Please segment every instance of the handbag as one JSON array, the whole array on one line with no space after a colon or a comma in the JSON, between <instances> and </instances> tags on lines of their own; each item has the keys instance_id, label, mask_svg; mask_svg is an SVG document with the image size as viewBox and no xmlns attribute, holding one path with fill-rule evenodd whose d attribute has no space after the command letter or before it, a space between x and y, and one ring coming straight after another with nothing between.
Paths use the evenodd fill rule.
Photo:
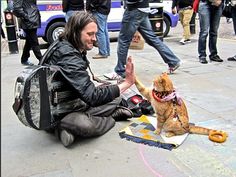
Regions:
<instances>
[{"instance_id":1,"label":"handbag","mask_svg":"<svg viewBox=\"0 0 236 177\"><path fill-rule=\"evenodd\" d=\"M224 16L227 18L232 18L232 8L233 8L231 4L231 0L226 0L225 3L222 14Z\"/></svg>"}]
</instances>

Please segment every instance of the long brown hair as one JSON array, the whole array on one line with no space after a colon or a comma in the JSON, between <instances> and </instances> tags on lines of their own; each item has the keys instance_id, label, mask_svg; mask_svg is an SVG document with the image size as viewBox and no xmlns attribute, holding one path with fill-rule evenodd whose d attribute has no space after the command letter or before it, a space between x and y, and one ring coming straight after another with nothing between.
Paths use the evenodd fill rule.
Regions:
<instances>
[{"instance_id":1,"label":"long brown hair","mask_svg":"<svg viewBox=\"0 0 236 177\"><path fill-rule=\"evenodd\" d=\"M83 11L78 11L70 17L67 23L66 23L64 32L60 35L59 40L64 39L71 43L76 49L80 49L83 48L83 45L81 41L81 32L87 24L93 22L97 24L97 22L93 15L91 13Z\"/></svg>"}]
</instances>

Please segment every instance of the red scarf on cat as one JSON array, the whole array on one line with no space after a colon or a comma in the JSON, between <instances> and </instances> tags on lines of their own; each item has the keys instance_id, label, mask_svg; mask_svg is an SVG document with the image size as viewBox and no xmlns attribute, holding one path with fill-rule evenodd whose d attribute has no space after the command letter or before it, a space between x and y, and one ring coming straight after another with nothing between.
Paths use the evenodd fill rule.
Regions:
<instances>
[{"instance_id":1,"label":"red scarf on cat","mask_svg":"<svg viewBox=\"0 0 236 177\"><path fill-rule=\"evenodd\" d=\"M152 95L155 100L159 102L166 102L172 100L172 99L176 98L176 99L178 103L178 105L181 105L182 101L182 100L178 93L174 90L174 91L163 98L161 98L156 95L154 90L152 90Z\"/></svg>"}]
</instances>

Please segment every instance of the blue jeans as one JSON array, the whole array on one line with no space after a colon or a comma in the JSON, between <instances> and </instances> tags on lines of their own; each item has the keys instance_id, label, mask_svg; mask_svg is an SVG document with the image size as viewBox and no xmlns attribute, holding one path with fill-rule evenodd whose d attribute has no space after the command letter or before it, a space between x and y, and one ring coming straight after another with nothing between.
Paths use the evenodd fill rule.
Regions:
<instances>
[{"instance_id":1,"label":"blue jeans","mask_svg":"<svg viewBox=\"0 0 236 177\"><path fill-rule=\"evenodd\" d=\"M126 9L123 16L122 22L122 26L119 34L118 43L118 47L117 51L118 59L117 64L115 68L115 72L120 75L120 76L125 77L125 67L127 60L127 56L129 47L133 37L134 33L138 30L146 41L146 43L155 48L159 53L163 59L165 63L167 63L169 67L173 67L178 64L180 63L180 59L176 57L172 51L161 41L159 37L156 36L152 29L150 21L148 15L150 14L140 11L137 9L130 11Z\"/></svg>"},{"instance_id":2,"label":"blue jeans","mask_svg":"<svg viewBox=\"0 0 236 177\"><path fill-rule=\"evenodd\" d=\"M65 15L65 19L67 23L69 19L75 12L79 12L75 10L68 10Z\"/></svg>"},{"instance_id":3,"label":"blue jeans","mask_svg":"<svg viewBox=\"0 0 236 177\"><path fill-rule=\"evenodd\" d=\"M93 12L93 14L95 17L98 23L98 32L96 34L98 44L99 54L106 56L109 56L110 54L110 41L108 31L107 21L108 15L105 15L97 12Z\"/></svg>"},{"instance_id":4,"label":"blue jeans","mask_svg":"<svg viewBox=\"0 0 236 177\"><path fill-rule=\"evenodd\" d=\"M206 45L208 33L209 33L209 45L210 57L213 56L217 55L217 46L216 48L217 40L217 35L220 22L220 20L222 13L222 3L221 5L217 7L209 4L206 2L202 2L200 1L198 10L200 26L200 30L198 42L198 48L199 58L206 58Z\"/></svg>"}]
</instances>

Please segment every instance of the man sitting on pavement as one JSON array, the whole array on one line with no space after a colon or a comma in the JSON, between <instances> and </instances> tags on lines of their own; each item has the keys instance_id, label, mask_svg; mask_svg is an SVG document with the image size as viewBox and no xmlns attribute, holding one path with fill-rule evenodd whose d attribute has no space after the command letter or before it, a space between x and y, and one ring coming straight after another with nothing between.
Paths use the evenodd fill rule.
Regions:
<instances>
[{"instance_id":1,"label":"man sitting on pavement","mask_svg":"<svg viewBox=\"0 0 236 177\"><path fill-rule=\"evenodd\" d=\"M133 116L132 112L127 108L123 106L122 102L121 93L123 92L133 85L135 80L134 72L134 68L131 57L129 57L125 69L126 77L123 83L113 85L97 86L91 81L89 73L86 71L89 69L89 62L86 56L86 51L91 50L96 39L97 27L97 22L93 15L87 12L79 11L70 17L65 27L65 31L60 35L59 40L54 51L46 61L46 64L58 66L61 70L65 79L62 80L74 91L75 95L79 95L79 99L78 103L80 108L62 118L58 126L55 130L59 138L64 146L67 147L74 142L75 137L90 137L102 135L111 129L114 125L115 121L124 120Z\"/></svg>"}]
</instances>

